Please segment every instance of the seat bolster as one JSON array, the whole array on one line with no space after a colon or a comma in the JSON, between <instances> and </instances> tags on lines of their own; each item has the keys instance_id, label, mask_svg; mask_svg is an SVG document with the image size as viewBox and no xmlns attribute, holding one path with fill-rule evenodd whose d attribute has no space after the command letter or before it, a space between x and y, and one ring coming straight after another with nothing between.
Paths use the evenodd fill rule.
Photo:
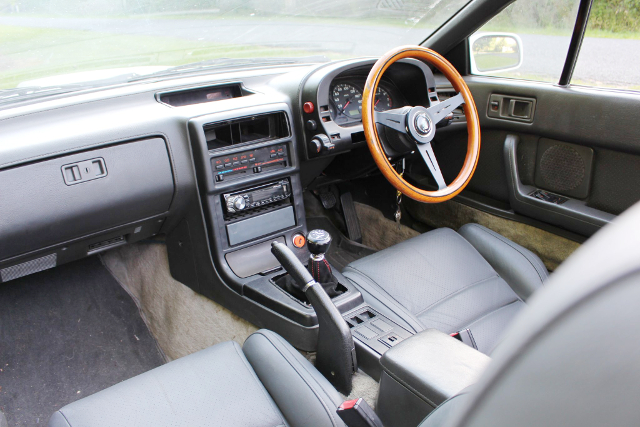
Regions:
<instances>
[{"instance_id":1,"label":"seat bolster","mask_svg":"<svg viewBox=\"0 0 640 427\"><path fill-rule=\"evenodd\" d=\"M459 234L472 244L475 248L489 263L502 278L509 284L519 297L525 300L536 290L540 288L548 276L548 272L539 257L532 252L489 229L478 224L466 224L459 229Z\"/></svg>"},{"instance_id":2,"label":"seat bolster","mask_svg":"<svg viewBox=\"0 0 640 427\"><path fill-rule=\"evenodd\" d=\"M287 421L292 427L313 426L321 427L325 426L344 427L343 423L336 413L338 406L343 402L343 398L327 380L302 355L280 336L268 330L259 330L250 336L244 343L243 352L264 386L274 400Z\"/></svg>"},{"instance_id":3,"label":"seat bolster","mask_svg":"<svg viewBox=\"0 0 640 427\"><path fill-rule=\"evenodd\" d=\"M444 402L436 408L420 423L418 427L442 427L449 423L453 417L453 415L459 412L460 408L465 406L465 405L469 399L469 391L470 387L469 387Z\"/></svg>"},{"instance_id":4,"label":"seat bolster","mask_svg":"<svg viewBox=\"0 0 640 427\"><path fill-rule=\"evenodd\" d=\"M71 426L68 422L64 416L60 411L56 411L50 418L48 423L48 427L71 427Z\"/></svg>"},{"instance_id":5,"label":"seat bolster","mask_svg":"<svg viewBox=\"0 0 640 427\"><path fill-rule=\"evenodd\" d=\"M418 318L414 315L397 301L382 287L371 278L355 267L352 263L344 269L342 273L346 277L353 283L363 295L365 302L398 324L415 333L422 331L424 328Z\"/></svg>"}]
</instances>

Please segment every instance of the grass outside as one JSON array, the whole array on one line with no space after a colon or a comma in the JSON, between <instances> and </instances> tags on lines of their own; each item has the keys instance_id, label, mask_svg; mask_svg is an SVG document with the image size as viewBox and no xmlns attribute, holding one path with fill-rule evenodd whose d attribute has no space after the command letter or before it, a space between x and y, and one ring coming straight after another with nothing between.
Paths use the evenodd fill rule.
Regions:
<instances>
[{"instance_id":1,"label":"grass outside","mask_svg":"<svg viewBox=\"0 0 640 427\"><path fill-rule=\"evenodd\" d=\"M0 89L12 88L22 81L62 74L111 68L160 65L175 66L219 57L238 58L273 57L295 57L313 55L329 55L335 59L341 55L331 52L308 51L301 49L266 46L249 46L222 44L200 40L191 40L152 36L103 33L91 31L51 29L0 25Z\"/></svg>"}]
</instances>

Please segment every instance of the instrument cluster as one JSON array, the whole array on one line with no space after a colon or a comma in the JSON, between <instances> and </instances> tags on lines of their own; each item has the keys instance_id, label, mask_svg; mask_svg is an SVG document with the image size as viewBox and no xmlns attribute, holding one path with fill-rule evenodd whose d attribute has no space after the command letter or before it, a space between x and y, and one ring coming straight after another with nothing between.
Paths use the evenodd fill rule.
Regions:
<instances>
[{"instance_id":1,"label":"instrument cluster","mask_svg":"<svg viewBox=\"0 0 640 427\"><path fill-rule=\"evenodd\" d=\"M329 110L332 120L341 127L362 122L362 112L363 90L365 83L365 79L352 78L347 77L336 79L333 81L329 91ZM399 107L403 105L403 101L398 91L390 81L383 81L379 85L376 91L375 98L375 111L384 111Z\"/></svg>"}]
</instances>

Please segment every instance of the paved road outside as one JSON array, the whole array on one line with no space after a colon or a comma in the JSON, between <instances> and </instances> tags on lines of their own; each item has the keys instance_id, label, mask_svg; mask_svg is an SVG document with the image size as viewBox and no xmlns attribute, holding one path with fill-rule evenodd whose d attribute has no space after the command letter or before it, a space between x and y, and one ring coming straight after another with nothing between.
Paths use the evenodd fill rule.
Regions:
<instances>
[{"instance_id":1,"label":"paved road outside","mask_svg":"<svg viewBox=\"0 0 640 427\"><path fill-rule=\"evenodd\" d=\"M405 44L415 44L421 42L428 34L429 30L389 26L370 27L362 25L307 23L259 18L214 20L194 19L149 19L133 18L127 19L16 17L2 16L0 20L0 25L10 25L32 27L80 30L119 34L136 34L153 35L190 40L203 40L224 44L244 44L260 46L266 45L302 49L306 51L335 52L343 56L377 56L394 47ZM640 40L629 39L623 40L604 38L585 38L574 76L582 80L617 85L640 86ZM554 81L559 77L569 44L569 37L559 36L523 34L524 62L516 73L524 77L543 76Z\"/></svg>"}]
</instances>

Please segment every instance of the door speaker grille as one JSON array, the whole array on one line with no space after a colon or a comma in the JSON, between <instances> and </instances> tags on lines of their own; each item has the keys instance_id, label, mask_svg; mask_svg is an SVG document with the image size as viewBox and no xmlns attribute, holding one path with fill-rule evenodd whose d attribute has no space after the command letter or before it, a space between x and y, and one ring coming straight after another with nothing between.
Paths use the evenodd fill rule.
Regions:
<instances>
[{"instance_id":1,"label":"door speaker grille","mask_svg":"<svg viewBox=\"0 0 640 427\"><path fill-rule=\"evenodd\" d=\"M556 191L562 191L573 190L578 187L582 183L585 176L585 165L584 161L578 152L570 146L564 145L555 145L550 147L542 154L540 166L540 171L547 188Z\"/></svg>"},{"instance_id":2,"label":"door speaker grille","mask_svg":"<svg viewBox=\"0 0 640 427\"><path fill-rule=\"evenodd\" d=\"M540 138L538 142L535 172L535 183L536 187L573 198L582 199L586 198L589 193L594 153L592 149L587 147L544 138Z\"/></svg>"},{"instance_id":3,"label":"door speaker grille","mask_svg":"<svg viewBox=\"0 0 640 427\"><path fill-rule=\"evenodd\" d=\"M2 282L5 282L55 267L57 263L57 254L53 253L42 257L19 264L1 269L0 272L0 278Z\"/></svg>"}]
</instances>

